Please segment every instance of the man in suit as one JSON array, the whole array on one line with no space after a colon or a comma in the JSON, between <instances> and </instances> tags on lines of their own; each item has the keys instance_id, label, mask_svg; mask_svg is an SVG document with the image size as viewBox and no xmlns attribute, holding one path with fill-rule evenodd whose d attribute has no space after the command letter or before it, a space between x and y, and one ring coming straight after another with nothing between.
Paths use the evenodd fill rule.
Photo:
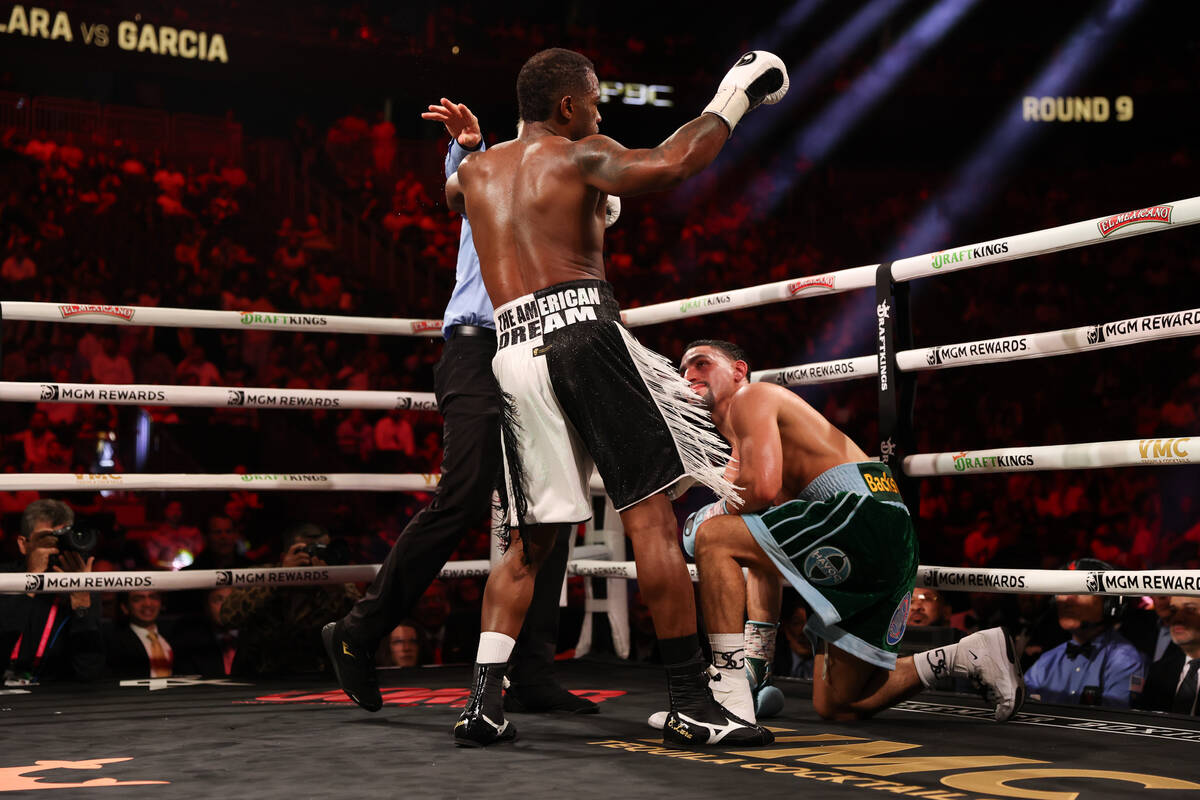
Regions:
<instances>
[{"instance_id":1,"label":"man in suit","mask_svg":"<svg viewBox=\"0 0 1200 800\"><path fill-rule=\"evenodd\" d=\"M126 594L118 601L125 620L110 628L107 645L107 659L112 676L119 678L162 678L172 676L173 648L159 629L158 621L163 607L162 594L157 591L134 591Z\"/></svg>"},{"instance_id":2,"label":"man in suit","mask_svg":"<svg viewBox=\"0 0 1200 800\"><path fill-rule=\"evenodd\" d=\"M175 649L175 673L179 675L223 676L234 674L233 666L237 650L237 630L221 624L220 615L223 602L234 591L229 586L209 589L204 595L203 613L183 619L172 632L172 639Z\"/></svg>"},{"instance_id":3,"label":"man in suit","mask_svg":"<svg viewBox=\"0 0 1200 800\"><path fill-rule=\"evenodd\" d=\"M1200 702L1197 698L1200 668L1200 596L1171 596L1170 632L1172 643L1159 660L1150 667L1141 706L1148 709L1200 716Z\"/></svg>"}]
</instances>

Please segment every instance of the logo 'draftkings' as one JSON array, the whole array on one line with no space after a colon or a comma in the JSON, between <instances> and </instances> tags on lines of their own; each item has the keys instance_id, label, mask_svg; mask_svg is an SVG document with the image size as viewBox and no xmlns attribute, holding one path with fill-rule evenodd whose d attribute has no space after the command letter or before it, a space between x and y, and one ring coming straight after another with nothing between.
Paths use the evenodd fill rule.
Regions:
<instances>
[{"instance_id":1,"label":"logo 'draftkings'","mask_svg":"<svg viewBox=\"0 0 1200 800\"><path fill-rule=\"evenodd\" d=\"M1097 226L1102 239L1116 231L1133 224L1145 223L1172 224L1173 205L1162 205L1145 208L1112 216L1098 221Z\"/></svg>"},{"instance_id":2,"label":"logo 'draftkings'","mask_svg":"<svg viewBox=\"0 0 1200 800\"><path fill-rule=\"evenodd\" d=\"M931 268L936 270L950 264L964 263L987 257L1006 254L1010 251L1007 240L973 247L962 248L933 254L931 261Z\"/></svg>"}]
</instances>

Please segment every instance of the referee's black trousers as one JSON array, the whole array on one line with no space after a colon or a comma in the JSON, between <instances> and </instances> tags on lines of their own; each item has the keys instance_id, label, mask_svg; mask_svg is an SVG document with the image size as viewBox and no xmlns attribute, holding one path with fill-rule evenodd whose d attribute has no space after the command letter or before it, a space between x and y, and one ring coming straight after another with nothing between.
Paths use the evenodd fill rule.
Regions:
<instances>
[{"instance_id":1,"label":"referee's black trousers","mask_svg":"<svg viewBox=\"0 0 1200 800\"><path fill-rule=\"evenodd\" d=\"M500 424L501 410L500 391L490 365L497 346L495 336L451 335L434 370L434 389L443 419L443 451L442 476L435 498L412 518L395 543L372 584L345 619L347 637L372 647L413 611L419 599L462 540L468 530L490 519L492 492L498 485L501 463ZM567 558L567 541L559 541L539 572L532 601L513 661L530 669L547 666L553 657L558 623L558 604Z\"/></svg>"}]
</instances>

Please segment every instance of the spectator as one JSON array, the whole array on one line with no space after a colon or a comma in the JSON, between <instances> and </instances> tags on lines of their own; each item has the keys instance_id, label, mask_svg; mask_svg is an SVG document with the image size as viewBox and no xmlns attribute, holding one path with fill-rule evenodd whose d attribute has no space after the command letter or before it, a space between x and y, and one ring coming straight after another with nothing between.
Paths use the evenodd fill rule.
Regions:
<instances>
[{"instance_id":1,"label":"spectator","mask_svg":"<svg viewBox=\"0 0 1200 800\"><path fill-rule=\"evenodd\" d=\"M256 586L235 589L223 603L220 612L221 625L238 630L238 651L235 669L251 675L275 675L322 671L326 669L320 631L325 624L344 615L358 598L359 592L353 584L274 587ZM289 529L284 535L280 566L289 567L325 566L325 562L308 552L310 545L330 543L328 531L313 523L303 523Z\"/></svg>"},{"instance_id":2,"label":"spectator","mask_svg":"<svg viewBox=\"0 0 1200 800\"><path fill-rule=\"evenodd\" d=\"M811 642L804 633L804 628L807 622L807 610L803 603L796 601L794 607L783 617L781 626L785 647L777 647L774 665L776 675L801 678L811 680L813 676L814 655Z\"/></svg>"},{"instance_id":3,"label":"spectator","mask_svg":"<svg viewBox=\"0 0 1200 800\"><path fill-rule=\"evenodd\" d=\"M115 333L107 332L101 336L101 350L93 356L91 362L91 370L93 379L96 383L105 384L129 384L134 382L134 376L132 367L127 357L118 350L118 341Z\"/></svg>"},{"instance_id":4,"label":"spectator","mask_svg":"<svg viewBox=\"0 0 1200 800\"><path fill-rule=\"evenodd\" d=\"M67 594L42 594L0 595L0 663L4 664L5 686L21 686L56 680L90 681L101 677L105 669L104 644L101 632L100 605L89 591ZM5 572L29 573L66 572L92 572L94 556L59 550L55 533L74 524L74 511L59 500L37 500L23 510L17 544L23 560L0 567Z\"/></svg>"},{"instance_id":5,"label":"spectator","mask_svg":"<svg viewBox=\"0 0 1200 800\"><path fill-rule=\"evenodd\" d=\"M473 658L479 635L479 617L477 613L469 619L461 615L453 615L446 584L436 579L421 596L414 611L414 617L431 650L431 664L469 663Z\"/></svg>"},{"instance_id":6,"label":"spectator","mask_svg":"<svg viewBox=\"0 0 1200 800\"><path fill-rule=\"evenodd\" d=\"M208 358L202 346L193 344L188 350L188 355L176 366L176 377L178 382L183 385L206 386L217 386L224 385L221 376L215 365Z\"/></svg>"},{"instance_id":7,"label":"spectator","mask_svg":"<svg viewBox=\"0 0 1200 800\"><path fill-rule=\"evenodd\" d=\"M203 537L199 529L184 522L184 508L179 500L171 500L164 509L164 521L146 542L146 555L149 563L159 568L177 570L193 562L204 546Z\"/></svg>"},{"instance_id":8,"label":"spectator","mask_svg":"<svg viewBox=\"0 0 1200 800\"><path fill-rule=\"evenodd\" d=\"M208 677L233 675L236 660L238 631L223 624L220 617L222 606L234 589L226 586L210 589L205 593L202 613L182 619L171 636L175 642L175 672L179 675L197 675Z\"/></svg>"},{"instance_id":9,"label":"spectator","mask_svg":"<svg viewBox=\"0 0 1200 800\"><path fill-rule=\"evenodd\" d=\"M224 513L216 513L209 516L205 532L203 549L187 569L234 569L252 566L252 562L241 553L242 538L232 518Z\"/></svg>"},{"instance_id":10,"label":"spectator","mask_svg":"<svg viewBox=\"0 0 1200 800\"><path fill-rule=\"evenodd\" d=\"M48 418L45 412L36 410L30 416L29 427L19 432L13 436L13 440L21 444L24 460L24 471L29 472L43 472L48 471L50 443L56 440L55 434L48 428Z\"/></svg>"},{"instance_id":11,"label":"spectator","mask_svg":"<svg viewBox=\"0 0 1200 800\"><path fill-rule=\"evenodd\" d=\"M1069 640L1043 654L1025 675L1030 698L1050 703L1128 707L1141 695L1145 674L1145 657L1113 627L1120 614L1122 601L1120 597L1093 595L1059 595L1055 597L1060 627L1071 636ZM1094 559L1078 559L1068 568L1088 570L1111 570L1112 566Z\"/></svg>"},{"instance_id":12,"label":"spectator","mask_svg":"<svg viewBox=\"0 0 1200 800\"><path fill-rule=\"evenodd\" d=\"M23 247L17 246L0 266L0 276L9 283L14 285L31 282L37 277L37 267Z\"/></svg>"},{"instance_id":13,"label":"spectator","mask_svg":"<svg viewBox=\"0 0 1200 800\"><path fill-rule=\"evenodd\" d=\"M1200 597L1178 595L1169 598L1171 611L1170 632L1172 643L1150 668L1142 704L1144 708L1196 716L1200 715L1200 700L1198 696L1198 674L1200 670Z\"/></svg>"},{"instance_id":14,"label":"spectator","mask_svg":"<svg viewBox=\"0 0 1200 800\"><path fill-rule=\"evenodd\" d=\"M384 461L384 465L396 469L409 464L415 453L414 435L411 423L400 409L391 409L376 422L374 430L374 442L376 451Z\"/></svg>"},{"instance_id":15,"label":"spectator","mask_svg":"<svg viewBox=\"0 0 1200 800\"><path fill-rule=\"evenodd\" d=\"M414 667L426 663L428 656L417 624L414 620L408 619L398 624L392 631L380 651L378 661L381 666Z\"/></svg>"},{"instance_id":16,"label":"spectator","mask_svg":"<svg viewBox=\"0 0 1200 800\"><path fill-rule=\"evenodd\" d=\"M374 430L361 409L353 409L339 424L336 430L336 437L339 451L343 458L344 462L350 465L361 465L369 461L374 448Z\"/></svg>"},{"instance_id":17,"label":"spectator","mask_svg":"<svg viewBox=\"0 0 1200 800\"><path fill-rule=\"evenodd\" d=\"M174 652L166 636L159 628L159 619L163 606L162 594L157 591L136 591L123 594L118 603L122 618L109 630L107 645L107 657L109 669L113 676L119 678L163 678L172 676Z\"/></svg>"}]
</instances>

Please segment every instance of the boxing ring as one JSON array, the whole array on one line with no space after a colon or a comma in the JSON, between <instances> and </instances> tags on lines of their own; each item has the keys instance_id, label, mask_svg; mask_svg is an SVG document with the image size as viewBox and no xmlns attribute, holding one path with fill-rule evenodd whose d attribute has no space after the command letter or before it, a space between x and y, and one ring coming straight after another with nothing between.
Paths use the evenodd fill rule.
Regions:
<instances>
[{"instance_id":1,"label":"boxing ring","mask_svg":"<svg viewBox=\"0 0 1200 800\"><path fill-rule=\"evenodd\" d=\"M1200 791L1200 719L1031 703L1007 726L989 723L990 710L968 698L925 693L863 724L821 722L805 701L792 702L770 727L778 733L775 746L742 752L664 748L642 721L663 701L660 670L600 656L559 665L563 685L602 703L602 714L581 720L540 716L522 726L522 740L512 747L456 752L446 734L466 697L469 672L465 666L384 672L385 713L365 716L348 701L330 678L273 683L232 679L149 679L89 688L47 686L3 692L0 705L0 792L63 785L82 796L105 785L126 785L129 796L180 797L250 788L258 796L324 796L396 786L434 796L540 796L566 790L582 797L612 797L612 769L627 777L619 793L645 798L684 791L801 791L823 797L849 796L850 788L933 798L1004 797L1058 798L1116 796L1153 791L1172 797ZM920 372L1077 353L1200 334L1200 307L1089 325L915 349L910 344L908 284L919 279L1200 223L1200 197L1190 199L898 260L629 309L621 317L632 328L696 316L874 288L875 354L755 371L751 378L793 387L873 377L879 394L879 453L912 497L913 482L927 477L1200 463L1199 436L924 453L913 452L913 377ZM430 393L0 382L0 401L277 409L435 409ZM441 321L7 301L0 303L2 320L439 337ZM243 474L0 475L0 491L430 491L437 474ZM0 593L203 589L217 586L306 585L369 581L378 565L193 571L0 575ZM1200 596L1200 570L1093 572L929 566L918 569L918 586L987 592ZM589 590L579 654L590 650L593 614L607 614L618 656L630 652L623 581L637 577L610 505L569 560L568 573L610 581L604 598ZM488 560L447 563L443 576L484 575ZM807 683L780 678L785 695L799 699L811 694ZM376 763L353 754L378 752L393 756Z\"/></svg>"}]
</instances>

